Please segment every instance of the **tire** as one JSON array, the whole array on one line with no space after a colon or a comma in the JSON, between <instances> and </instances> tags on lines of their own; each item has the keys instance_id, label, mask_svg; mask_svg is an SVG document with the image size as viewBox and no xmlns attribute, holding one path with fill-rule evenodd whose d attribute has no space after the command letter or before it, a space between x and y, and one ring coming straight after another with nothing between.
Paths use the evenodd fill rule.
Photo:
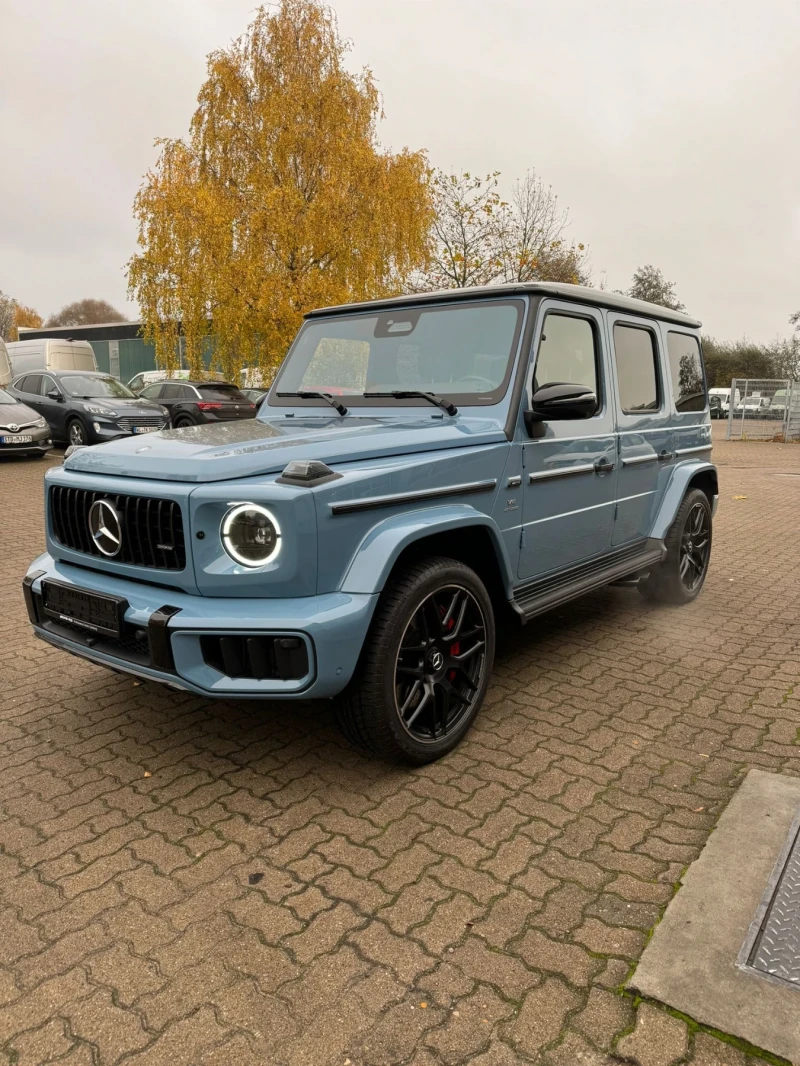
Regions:
<instances>
[{"instance_id":1,"label":"tire","mask_svg":"<svg viewBox=\"0 0 800 1066\"><path fill-rule=\"evenodd\" d=\"M184 415L178 415L173 424L173 428L184 428L195 424L191 417Z\"/></svg>"},{"instance_id":2,"label":"tire","mask_svg":"<svg viewBox=\"0 0 800 1066\"><path fill-rule=\"evenodd\" d=\"M356 674L336 703L336 715L341 730L352 743L388 761L423 765L446 755L460 743L480 710L489 683L495 650L495 619L487 589L472 569L454 559L438 557L421 560L395 575L382 593L365 641Z\"/></svg>"},{"instance_id":3,"label":"tire","mask_svg":"<svg viewBox=\"0 0 800 1066\"><path fill-rule=\"evenodd\" d=\"M68 421L66 426L67 440L68 445L84 445L88 444L88 433L82 421L78 418L73 418Z\"/></svg>"},{"instance_id":4,"label":"tire","mask_svg":"<svg viewBox=\"0 0 800 1066\"><path fill-rule=\"evenodd\" d=\"M705 580L709 564L712 542L712 522L711 507L706 493L699 489L691 489L686 495L665 540L667 555L663 562L653 569L648 577L639 582L638 587L644 598L652 602L668 603L680 605L690 603L699 595Z\"/></svg>"}]
</instances>

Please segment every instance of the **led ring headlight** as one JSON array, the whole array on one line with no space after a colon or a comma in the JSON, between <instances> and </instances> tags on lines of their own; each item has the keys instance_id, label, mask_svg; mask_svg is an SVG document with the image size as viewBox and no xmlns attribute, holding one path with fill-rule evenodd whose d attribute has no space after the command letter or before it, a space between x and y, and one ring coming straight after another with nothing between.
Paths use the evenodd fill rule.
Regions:
<instances>
[{"instance_id":1,"label":"led ring headlight","mask_svg":"<svg viewBox=\"0 0 800 1066\"><path fill-rule=\"evenodd\" d=\"M281 546L281 534L279 525L273 514L262 506L252 503L244 503L233 507L224 517L221 526L221 540L226 553L237 562L247 567L258 568L270 563L278 554Z\"/></svg>"}]
</instances>

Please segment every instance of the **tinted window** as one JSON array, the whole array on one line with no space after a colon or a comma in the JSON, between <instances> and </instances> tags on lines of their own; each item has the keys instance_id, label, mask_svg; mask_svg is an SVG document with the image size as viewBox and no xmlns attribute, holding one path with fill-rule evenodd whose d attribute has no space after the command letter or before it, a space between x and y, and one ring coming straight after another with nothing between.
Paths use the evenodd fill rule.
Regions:
<instances>
[{"instance_id":1,"label":"tinted window","mask_svg":"<svg viewBox=\"0 0 800 1066\"><path fill-rule=\"evenodd\" d=\"M186 401L196 401L198 397L196 389L192 386L186 385L176 385L176 396Z\"/></svg>"},{"instance_id":2,"label":"tinted window","mask_svg":"<svg viewBox=\"0 0 800 1066\"><path fill-rule=\"evenodd\" d=\"M247 403L249 402L238 387L224 384L200 384L197 387L201 394L201 398L205 401L218 401L240 403Z\"/></svg>"},{"instance_id":3,"label":"tinted window","mask_svg":"<svg viewBox=\"0 0 800 1066\"><path fill-rule=\"evenodd\" d=\"M673 394L677 411L682 412L703 411L706 405L705 385L699 345L697 338L691 335L670 331L667 338L668 354Z\"/></svg>"},{"instance_id":4,"label":"tinted window","mask_svg":"<svg viewBox=\"0 0 800 1066\"><path fill-rule=\"evenodd\" d=\"M39 394L40 381L41 381L40 375L29 375L18 380L16 387L21 391L31 395L35 395Z\"/></svg>"},{"instance_id":5,"label":"tinted window","mask_svg":"<svg viewBox=\"0 0 800 1066\"><path fill-rule=\"evenodd\" d=\"M48 376L42 376L39 387L40 394L46 397L50 391L57 390L60 394L62 391L61 386L52 378Z\"/></svg>"},{"instance_id":6,"label":"tinted window","mask_svg":"<svg viewBox=\"0 0 800 1066\"><path fill-rule=\"evenodd\" d=\"M174 399L183 398L185 394L183 386L172 384L166 384L168 385L151 386L150 388L164 389L160 393L161 398L166 399Z\"/></svg>"},{"instance_id":7,"label":"tinted window","mask_svg":"<svg viewBox=\"0 0 800 1066\"><path fill-rule=\"evenodd\" d=\"M598 394L597 366L597 356L594 330L589 320L553 313L546 316L535 369L534 390L552 383L565 383L586 385Z\"/></svg>"},{"instance_id":8,"label":"tinted window","mask_svg":"<svg viewBox=\"0 0 800 1066\"><path fill-rule=\"evenodd\" d=\"M618 324L614 326L614 343L621 409L625 413L637 413L643 411L655 411L660 407L657 370L657 351L653 334L646 329Z\"/></svg>"},{"instance_id":9,"label":"tinted window","mask_svg":"<svg viewBox=\"0 0 800 1066\"><path fill-rule=\"evenodd\" d=\"M70 395L77 398L134 398L134 394L121 381L112 377L67 375L61 378L61 383L64 390Z\"/></svg>"},{"instance_id":10,"label":"tinted window","mask_svg":"<svg viewBox=\"0 0 800 1066\"><path fill-rule=\"evenodd\" d=\"M158 398L163 387L159 382L148 386L140 390L139 395L140 397L152 400Z\"/></svg>"}]
</instances>

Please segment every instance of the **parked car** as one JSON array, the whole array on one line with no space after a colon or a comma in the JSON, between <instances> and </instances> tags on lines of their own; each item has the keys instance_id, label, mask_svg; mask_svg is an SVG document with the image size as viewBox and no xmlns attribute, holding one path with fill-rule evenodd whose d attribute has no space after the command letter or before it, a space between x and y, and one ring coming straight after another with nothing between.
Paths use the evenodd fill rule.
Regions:
<instances>
[{"instance_id":1,"label":"parked car","mask_svg":"<svg viewBox=\"0 0 800 1066\"><path fill-rule=\"evenodd\" d=\"M177 383L166 381L149 385L142 390L140 397L159 402L168 410L171 427L180 428L200 424L253 418L256 413L256 405L235 386L223 382L203 381L196 380Z\"/></svg>"},{"instance_id":2,"label":"parked car","mask_svg":"<svg viewBox=\"0 0 800 1066\"><path fill-rule=\"evenodd\" d=\"M13 375L7 348L4 341L0 337L0 387L4 387L11 382Z\"/></svg>"},{"instance_id":3,"label":"parked car","mask_svg":"<svg viewBox=\"0 0 800 1066\"><path fill-rule=\"evenodd\" d=\"M786 417L787 405L790 401L790 390L784 388L776 391L771 399L769 413L772 418L782 420Z\"/></svg>"},{"instance_id":4,"label":"parked car","mask_svg":"<svg viewBox=\"0 0 800 1066\"><path fill-rule=\"evenodd\" d=\"M269 389L253 388L243 388L241 391L245 397L253 403L257 410L268 394Z\"/></svg>"},{"instance_id":5,"label":"parked car","mask_svg":"<svg viewBox=\"0 0 800 1066\"><path fill-rule=\"evenodd\" d=\"M191 373L187 370L176 370L170 373L163 370L143 371L136 375L127 382L127 387L138 396L147 385L166 380L188 380Z\"/></svg>"},{"instance_id":6,"label":"parked car","mask_svg":"<svg viewBox=\"0 0 800 1066\"><path fill-rule=\"evenodd\" d=\"M747 418L766 418L770 405L770 401L767 396L748 396L736 403L733 414Z\"/></svg>"},{"instance_id":7,"label":"parked car","mask_svg":"<svg viewBox=\"0 0 800 1066\"><path fill-rule=\"evenodd\" d=\"M47 423L38 413L21 402L5 388L0 388L0 455L26 455L43 456L52 448L51 432Z\"/></svg>"},{"instance_id":8,"label":"parked car","mask_svg":"<svg viewBox=\"0 0 800 1066\"><path fill-rule=\"evenodd\" d=\"M94 444L120 437L153 432L167 426L167 411L159 405L138 398L117 379L98 372L52 371L48 373L30 373L16 377L8 391L47 420L53 440L74 445Z\"/></svg>"},{"instance_id":9,"label":"parked car","mask_svg":"<svg viewBox=\"0 0 800 1066\"><path fill-rule=\"evenodd\" d=\"M58 370L97 371L98 369L93 348L88 341L67 339L59 340L47 338L12 342L7 345L14 376L40 370L54 371Z\"/></svg>"},{"instance_id":10,"label":"parked car","mask_svg":"<svg viewBox=\"0 0 800 1066\"><path fill-rule=\"evenodd\" d=\"M78 449L46 475L46 552L34 560L22 585L36 636L99 664L210 698L292 699L333 698L340 724L351 740L384 758L421 764L442 756L459 744L480 710L492 672L498 615L505 612L522 622L608 583L634 584L649 601L688 604L698 596L706 578L718 494L698 321L678 312L604 291L558 283L527 283L394 298L312 312L306 318L257 418L155 434L146 441L119 440L93 451ZM337 380L339 392L307 385Z\"/></svg>"}]
</instances>

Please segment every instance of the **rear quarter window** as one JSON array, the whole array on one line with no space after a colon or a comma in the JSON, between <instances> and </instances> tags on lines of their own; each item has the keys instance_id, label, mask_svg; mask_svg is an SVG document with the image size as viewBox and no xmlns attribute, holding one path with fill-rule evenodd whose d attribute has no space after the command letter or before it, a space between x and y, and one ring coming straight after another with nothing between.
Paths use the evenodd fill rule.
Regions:
<instances>
[{"instance_id":1,"label":"rear quarter window","mask_svg":"<svg viewBox=\"0 0 800 1066\"><path fill-rule=\"evenodd\" d=\"M705 411L707 401L706 388L699 342L695 336L670 330L667 335L668 360L676 409L680 413Z\"/></svg>"}]
</instances>

